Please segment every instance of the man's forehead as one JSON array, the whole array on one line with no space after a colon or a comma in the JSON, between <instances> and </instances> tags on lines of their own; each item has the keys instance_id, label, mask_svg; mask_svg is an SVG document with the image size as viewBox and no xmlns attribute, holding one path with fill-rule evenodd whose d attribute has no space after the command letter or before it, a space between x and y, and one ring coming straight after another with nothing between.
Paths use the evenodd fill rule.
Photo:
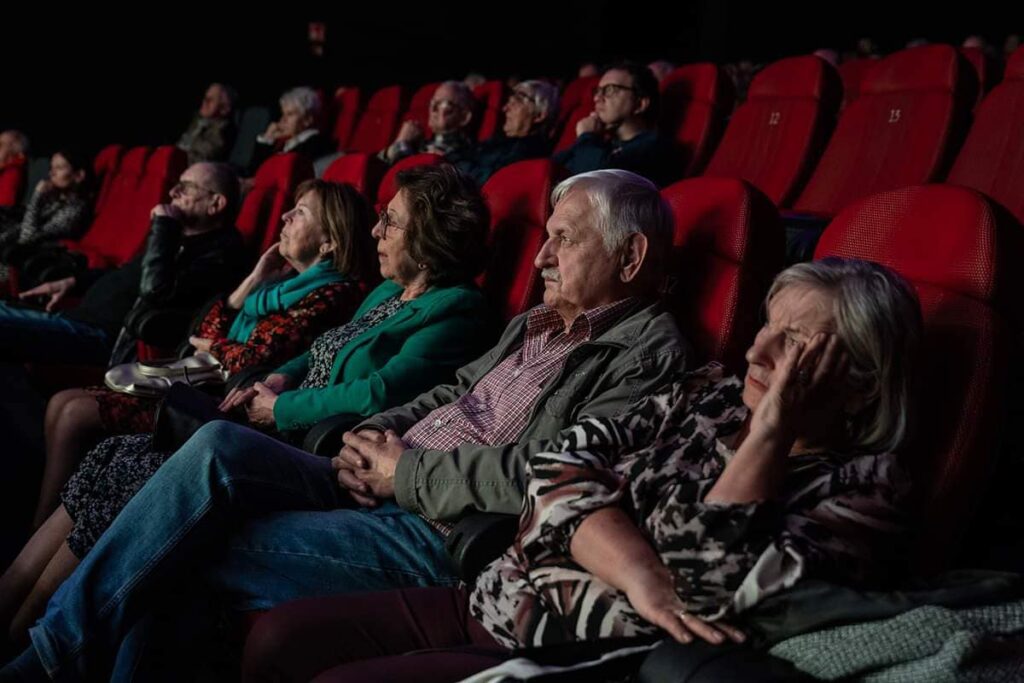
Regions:
<instances>
[{"instance_id":1,"label":"man's forehead","mask_svg":"<svg viewBox=\"0 0 1024 683\"><path fill-rule=\"evenodd\" d=\"M550 228L570 229L578 231L593 229L593 208L590 201L585 192L575 189L565 195L556 205L548 224Z\"/></svg>"},{"instance_id":2,"label":"man's forehead","mask_svg":"<svg viewBox=\"0 0 1024 683\"><path fill-rule=\"evenodd\" d=\"M613 69L606 72L602 77L600 81L601 85L612 84L632 86L632 76L626 71L618 69Z\"/></svg>"},{"instance_id":3,"label":"man's forehead","mask_svg":"<svg viewBox=\"0 0 1024 683\"><path fill-rule=\"evenodd\" d=\"M186 169L179 178L183 181L199 182L206 179L208 172L205 166L198 164Z\"/></svg>"}]
</instances>

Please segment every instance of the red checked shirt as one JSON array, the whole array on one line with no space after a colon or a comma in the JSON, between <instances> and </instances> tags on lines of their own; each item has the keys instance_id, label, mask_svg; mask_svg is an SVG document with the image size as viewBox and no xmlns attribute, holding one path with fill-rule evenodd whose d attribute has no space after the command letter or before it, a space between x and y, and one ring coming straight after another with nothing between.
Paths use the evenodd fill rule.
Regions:
<instances>
[{"instance_id":1,"label":"red checked shirt","mask_svg":"<svg viewBox=\"0 0 1024 683\"><path fill-rule=\"evenodd\" d=\"M403 439L409 447L449 451L465 443L491 446L514 443L525 428L532 409L547 382L559 372L571 351L608 330L636 300L631 298L584 312L575 319L568 330L559 314L544 304L528 312L526 328L522 344L481 379L473 389L451 403L433 410L405 433Z\"/></svg>"}]
</instances>

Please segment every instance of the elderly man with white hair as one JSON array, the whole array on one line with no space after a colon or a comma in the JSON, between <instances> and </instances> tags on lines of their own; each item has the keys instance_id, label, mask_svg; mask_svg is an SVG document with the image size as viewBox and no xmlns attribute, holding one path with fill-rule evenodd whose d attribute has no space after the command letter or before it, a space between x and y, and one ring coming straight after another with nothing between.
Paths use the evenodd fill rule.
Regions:
<instances>
[{"instance_id":1,"label":"elderly man with white hair","mask_svg":"<svg viewBox=\"0 0 1024 683\"><path fill-rule=\"evenodd\" d=\"M474 148L450 154L446 157L481 186L497 170L518 161L548 156L551 151L550 129L558 109L558 92L554 85L539 80L527 80L516 85L505 104L503 110L505 117L502 131Z\"/></svg>"},{"instance_id":2,"label":"elderly man with white hair","mask_svg":"<svg viewBox=\"0 0 1024 683\"><path fill-rule=\"evenodd\" d=\"M298 153L313 161L334 151L329 140L319 131L323 108L320 95L314 90L308 87L298 87L284 93L279 100L281 115L279 120L271 123L263 134L257 137L257 143L247 175L251 176L265 160L275 153Z\"/></svg>"},{"instance_id":3,"label":"elderly man with white hair","mask_svg":"<svg viewBox=\"0 0 1024 683\"><path fill-rule=\"evenodd\" d=\"M448 525L475 511L517 514L523 503L526 463L533 455L550 449L560 431L586 417L616 417L684 369L688 351L672 317L657 300L673 235L671 213L652 183L628 171L604 170L572 177L555 188L547 239L534 261L544 280L544 303L513 319L494 348L457 372L455 384L440 386L407 404L371 417L344 436L345 446L331 462L234 423L216 421L200 429L136 495L53 599L45 615L30 632L33 645L0 674L108 678L110 661L127 664L142 643L139 635L117 653L136 620L159 603L171 587L194 592L202 583L230 596L237 609L264 609L295 598L415 586L453 585L458 582L444 549ZM181 643L185 652L200 643Z\"/></svg>"},{"instance_id":4,"label":"elderly man with white hair","mask_svg":"<svg viewBox=\"0 0 1024 683\"><path fill-rule=\"evenodd\" d=\"M419 121L408 120L403 123L394 142L380 153L379 157L388 164L392 164L405 157L418 153L435 153L443 156L467 147L472 143L466 131L473 117L475 102L471 91L465 82L452 80L441 83L435 91L429 105L428 125L434 136L428 139Z\"/></svg>"}]
</instances>

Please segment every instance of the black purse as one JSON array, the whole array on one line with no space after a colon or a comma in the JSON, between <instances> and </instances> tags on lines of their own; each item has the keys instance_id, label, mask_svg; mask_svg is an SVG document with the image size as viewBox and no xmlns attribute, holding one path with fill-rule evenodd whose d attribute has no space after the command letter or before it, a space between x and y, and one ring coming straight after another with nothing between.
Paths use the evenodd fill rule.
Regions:
<instances>
[{"instance_id":1,"label":"black purse","mask_svg":"<svg viewBox=\"0 0 1024 683\"><path fill-rule=\"evenodd\" d=\"M225 385L208 388L217 393L211 393L200 388L181 383L173 384L157 407L154 419L153 438L153 445L156 450L167 451L176 450L204 425L215 420L242 421L237 416L219 411L219 405L225 395L235 388L246 388L258 381L262 381L272 370L266 366L253 366L232 376Z\"/></svg>"},{"instance_id":2,"label":"black purse","mask_svg":"<svg viewBox=\"0 0 1024 683\"><path fill-rule=\"evenodd\" d=\"M217 409L222 399L195 387L179 383L171 386L158 406L155 414L152 443L155 450L164 451L175 451L204 425L212 421L220 419L232 420L231 416Z\"/></svg>"}]
</instances>

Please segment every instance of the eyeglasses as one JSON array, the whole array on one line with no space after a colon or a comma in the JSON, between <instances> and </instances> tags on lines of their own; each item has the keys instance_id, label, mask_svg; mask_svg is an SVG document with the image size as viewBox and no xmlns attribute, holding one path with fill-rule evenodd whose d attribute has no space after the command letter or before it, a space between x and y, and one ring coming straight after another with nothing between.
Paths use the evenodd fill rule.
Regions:
<instances>
[{"instance_id":1,"label":"eyeglasses","mask_svg":"<svg viewBox=\"0 0 1024 683\"><path fill-rule=\"evenodd\" d=\"M185 180L181 180L172 187L171 192L179 192L194 196L203 193L211 195L218 194L217 192L203 187L191 181Z\"/></svg>"},{"instance_id":2,"label":"eyeglasses","mask_svg":"<svg viewBox=\"0 0 1024 683\"><path fill-rule=\"evenodd\" d=\"M515 100L525 105L533 105L534 103L532 96L522 91L513 91L509 96L509 100Z\"/></svg>"},{"instance_id":3,"label":"eyeglasses","mask_svg":"<svg viewBox=\"0 0 1024 683\"><path fill-rule=\"evenodd\" d=\"M621 91L636 92L636 88L617 84L605 84L607 85L594 87L592 91L593 97L597 97L608 98Z\"/></svg>"},{"instance_id":4,"label":"eyeglasses","mask_svg":"<svg viewBox=\"0 0 1024 683\"><path fill-rule=\"evenodd\" d=\"M385 208L381 208L378 213L378 220L381 227L382 239L387 240L389 237L389 228L392 228L400 230L405 230L405 227L400 226L391 219L390 215Z\"/></svg>"}]
</instances>

